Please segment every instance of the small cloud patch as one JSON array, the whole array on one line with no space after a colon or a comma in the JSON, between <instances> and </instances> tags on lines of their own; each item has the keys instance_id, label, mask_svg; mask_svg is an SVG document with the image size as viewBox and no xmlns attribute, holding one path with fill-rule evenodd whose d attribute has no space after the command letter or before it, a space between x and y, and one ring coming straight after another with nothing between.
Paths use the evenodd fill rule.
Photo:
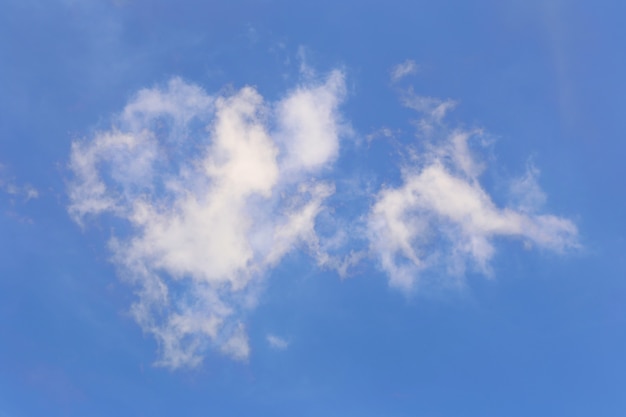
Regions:
<instances>
[{"instance_id":1,"label":"small cloud patch","mask_svg":"<svg viewBox=\"0 0 626 417\"><path fill-rule=\"evenodd\" d=\"M289 344L286 340L282 338L272 334L268 334L266 337L267 342L269 346L273 349L278 350L284 350L288 348Z\"/></svg>"}]
</instances>

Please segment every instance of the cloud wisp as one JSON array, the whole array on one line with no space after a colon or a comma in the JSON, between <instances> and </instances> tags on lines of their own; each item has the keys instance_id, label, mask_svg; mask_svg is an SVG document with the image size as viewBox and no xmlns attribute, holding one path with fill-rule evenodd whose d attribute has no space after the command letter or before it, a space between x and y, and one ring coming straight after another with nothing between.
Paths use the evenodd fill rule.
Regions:
<instances>
[{"instance_id":1,"label":"cloud wisp","mask_svg":"<svg viewBox=\"0 0 626 417\"><path fill-rule=\"evenodd\" d=\"M10 178L5 172L5 166L0 163L0 191L7 194L13 198L20 198L22 201L27 202L33 199L37 199L39 196L39 192L36 188L29 184L20 185L16 183L14 179Z\"/></svg>"},{"instance_id":2,"label":"cloud wisp","mask_svg":"<svg viewBox=\"0 0 626 417\"><path fill-rule=\"evenodd\" d=\"M479 181L485 167L477 159L471 145L482 138L482 132L451 128L444 122L445 114L457 104L453 101L417 96L411 90L404 99L404 104L420 113L422 117L418 120L419 138L426 144L421 152L415 153L411 162L402 167L402 181L399 186L383 188L378 194L368 216L368 234L371 250L392 286L407 290L429 286L458 286L468 267L487 275L491 275L490 262L495 253L494 238L515 238L543 249L561 252L578 247L577 228L570 220L542 212L540 208L546 197L536 182L538 171L531 166L524 177L512 181L511 188L515 203L505 207L498 207ZM425 278L434 271L437 279Z\"/></svg>"},{"instance_id":3,"label":"cloud wisp","mask_svg":"<svg viewBox=\"0 0 626 417\"><path fill-rule=\"evenodd\" d=\"M289 346L289 342L283 338L280 337L272 334L269 334L266 336L266 340L268 344L272 349L279 350L286 350Z\"/></svg>"},{"instance_id":4,"label":"cloud wisp","mask_svg":"<svg viewBox=\"0 0 626 417\"><path fill-rule=\"evenodd\" d=\"M316 218L325 208L325 201L335 191L332 182L322 180L323 173L337 158L344 125L338 109L345 95L344 74L334 70L323 81L306 83L290 91L277 103L268 103L253 87L245 87L231 94L209 95L198 86L174 78L166 87L141 90L114 119L111 128L72 144L70 163L73 178L69 186L69 213L81 226L97 216L108 215L125 221L127 230L116 233L109 242L113 260L124 278L136 287L137 299L131 309L132 315L145 331L153 335L158 342L160 354L157 364L172 368L197 366L208 349L213 348L233 358L246 361L251 353L243 318L245 312L254 306L265 274L288 253L297 248L308 249L322 264L325 258L316 229Z\"/></svg>"},{"instance_id":5,"label":"cloud wisp","mask_svg":"<svg viewBox=\"0 0 626 417\"><path fill-rule=\"evenodd\" d=\"M419 67L414 60L409 59L393 67L390 74L391 80L393 83L397 82L406 77L413 74L417 73Z\"/></svg>"}]
</instances>

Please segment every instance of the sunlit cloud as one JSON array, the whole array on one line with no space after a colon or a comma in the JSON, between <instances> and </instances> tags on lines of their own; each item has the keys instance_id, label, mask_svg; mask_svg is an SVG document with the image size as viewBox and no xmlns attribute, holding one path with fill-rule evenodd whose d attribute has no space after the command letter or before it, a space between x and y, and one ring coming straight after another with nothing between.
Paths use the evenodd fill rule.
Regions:
<instances>
[{"instance_id":1,"label":"sunlit cloud","mask_svg":"<svg viewBox=\"0 0 626 417\"><path fill-rule=\"evenodd\" d=\"M538 170L531 165L525 176L511 181L512 205L499 207L479 181L486 166L477 156L471 145L478 148L484 135L481 130L466 130L448 126L444 120L446 113L456 105L454 101L417 96L410 90L404 98L404 105L419 112L420 116L418 122L419 138L423 145L420 150L413 150L410 162L401 167L403 181L397 186L386 186L378 194L368 216L368 233L371 250L392 286L408 290L428 286L458 286L468 268L487 275L492 273L490 263L496 252L495 238L517 239L543 249L561 253L579 247L577 228L573 222L565 218L546 213L541 210L546 197L537 182Z\"/></svg>"},{"instance_id":2,"label":"sunlit cloud","mask_svg":"<svg viewBox=\"0 0 626 417\"><path fill-rule=\"evenodd\" d=\"M78 224L86 227L94 217L109 216L125 221L126 227L117 230L107 244L121 276L135 287L137 298L131 309L132 316L159 344L159 365L172 368L197 366L210 349L246 362L252 350L246 329L246 314L256 306L266 275L290 252L301 249L309 253L319 268L332 269L342 278L370 257L387 276L391 285L408 291L427 286L458 286L469 269L489 276L498 238L518 239L528 246L561 253L579 247L577 229L573 221L542 211L547 197L538 182L539 170L531 163L523 176L510 181L508 205L498 205L479 181L487 165L477 156L485 135L482 131L450 127L444 120L457 103L453 100L419 96L409 89L401 96L402 103L420 114L416 124L421 147L407 146L408 161L400 167L401 183L360 190L361 179L347 192L360 196L360 212L348 218L333 218L332 198L337 191L333 166L340 156L341 140L352 132L338 110L346 94L344 74L336 69L321 79L310 72L302 76L307 80L274 102L267 102L253 86L226 94L210 95L198 86L174 77L165 87L140 90L114 119L110 128L73 143L70 160L69 213ZM275 335L267 335L267 344L276 349L285 349L289 342ZM402 130L384 128L375 135L394 139ZM321 218L336 231L319 233ZM362 200L371 201L369 209Z\"/></svg>"},{"instance_id":3,"label":"sunlit cloud","mask_svg":"<svg viewBox=\"0 0 626 417\"><path fill-rule=\"evenodd\" d=\"M113 260L124 278L136 287L137 299L131 309L132 315L145 331L153 335L159 344L160 356L157 364L173 368L199 365L206 351L212 347L237 360L248 360L251 350L243 319L246 312L255 306L260 288L267 271L279 263L286 254L297 248L308 250L321 265L331 263L316 232L316 219L335 189L332 182L321 179L321 173L337 159L344 126L338 109L345 95L344 74L334 70L321 81L308 81L285 94L281 100L270 104L251 86L229 94L209 95L198 86L176 78L171 80L166 87L141 90L114 119L110 129L73 143L70 164L74 177L69 187L69 214L82 226L96 216L111 215L126 221L128 230L116 233L109 242Z\"/></svg>"}]
</instances>

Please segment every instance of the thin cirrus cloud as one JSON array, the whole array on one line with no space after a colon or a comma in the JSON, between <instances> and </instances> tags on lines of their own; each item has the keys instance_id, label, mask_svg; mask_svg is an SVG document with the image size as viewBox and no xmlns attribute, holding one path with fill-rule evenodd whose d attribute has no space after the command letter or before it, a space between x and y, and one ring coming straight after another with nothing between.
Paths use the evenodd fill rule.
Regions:
<instances>
[{"instance_id":1,"label":"thin cirrus cloud","mask_svg":"<svg viewBox=\"0 0 626 417\"><path fill-rule=\"evenodd\" d=\"M499 208L480 183L480 176L486 166L478 162L469 142L481 140L482 132L451 128L444 123L445 114L457 104L453 101L419 96L409 90L404 99L404 105L422 114L417 124L420 138L426 143L425 149L416 155L410 163L402 167L402 181L399 186L383 188L377 195L368 216L367 232L370 243L370 250L389 279L390 285L405 290L428 286L457 286L468 267L485 274L490 275L490 261L495 253L494 239L500 237L516 238L546 250L561 252L578 247L577 227L570 220L541 212L546 196L537 183L538 170L531 165L523 177L513 180L511 186L512 205ZM441 272L434 281L423 278L433 271Z\"/></svg>"},{"instance_id":2,"label":"thin cirrus cloud","mask_svg":"<svg viewBox=\"0 0 626 417\"><path fill-rule=\"evenodd\" d=\"M570 220L542 212L546 196L537 183L538 170L531 165L524 176L510 182L511 204L500 208L479 182L485 165L478 161L471 145L482 137L482 132L451 128L443 120L457 102L416 95L410 88L401 99L404 105L422 114L417 124L423 150L406 149L414 157L401 168L402 180L398 186L385 186L369 195L371 205L341 224L355 233L338 230L334 236L320 235L316 228L322 216L332 216L331 198L336 188L328 176L340 152L341 139L351 133L339 110L346 94L344 74L337 69L318 82L308 73L306 82L286 93L282 99L269 104L252 86L227 94L209 95L198 86L174 77L165 87L140 90L114 119L110 128L71 145L70 168L74 176L69 185L69 215L82 226L98 216L108 216L126 221L128 227L111 237L108 246L121 276L136 288L137 297L130 311L144 331L154 336L159 346L158 365L173 368L198 366L210 348L242 362L249 358L251 349L244 323L245 314L256 305L265 275L289 253L300 248L309 252L320 267L335 269L343 277L348 269L371 258L388 277L391 286L405 290L460 283L467 268L489 275L497 237L515 238L543 249L561 252L577 247L577 228ZM394 81L416 71L415 62L407 61L392 71ZM274 335L267 335L267 344L277 350L287 349L288 341ZM366 250L353 250L365 240L369 246ZM344 258L331 254L339 246ZM426 279L435 270L437 279ZM382 132L395 135L395 129Z\"/></svg>"},{"instance_id":3,"label":"thin cirrus cloud","mask_svg":"<svg viewBox=\"0 0 626 417\"><path fill-rule=\"evenodd\" d=\"M39 191L29 184L18 184L14 179L9 177L5 171L7 170L4 165L0 163L0 192L6 193L8 195L13 198L18 198L23 201L26 202L32 199L37 199L39 196Z\"/></svg>"},{"instance_id":4,"label":"thin cirrus cloud","mask_svg":"<svg viewBox=\"0 0 626 417\"><path fill-rule=\"evenodd\" d=\"M283 338L280 337L272 334L268 334L266 337L266 340L268 344L272 349L279 350L284 350L288 348L289 346L289 342Z\"/></svg>"},{"instance_id":5,"label":"thin cirrus cloud","mask_svg":"<svg viewBox=\"0 0 626 417\"><path fill-rule=\"evenodd\" d=\"M335 191L332 182L320 179L323 172L338 156L340 138L347 129L340 116L339 107L345 96L344 74L333 70L323 81L302 84L276 103L267 103L253 87L247 87L228 95L210 96L197 86L174 77L165 88L142 89L114 119L111 129L96 133L91 139L73 142L69 166L75 175L69 186L69 214L81 225L95 216L110 215L128 222L128 233L111 237L109 244L113 260L123 276L137 288L137 299L131 309L132 315L142 328L158 341L160 356L156 364L172 368L197 366L210 347L238 360L247 360L251 351L242 317L255 303L265 273L295 248L308 248L321 265L329 261L315 230L316 216L325 209L325 201Z\"/></svg>"},{"instance_id":6,"label":"thin cirrus cloud","mask_svg":"<svg viewBox=\"0 0 626 417\"><path fill-rule=\"evenodd\" d=\"M390 74L392 82L396 82L408 76L416 73L419 67L414 60L409 59L393 67Z\"/></svg>"}]
</instances>

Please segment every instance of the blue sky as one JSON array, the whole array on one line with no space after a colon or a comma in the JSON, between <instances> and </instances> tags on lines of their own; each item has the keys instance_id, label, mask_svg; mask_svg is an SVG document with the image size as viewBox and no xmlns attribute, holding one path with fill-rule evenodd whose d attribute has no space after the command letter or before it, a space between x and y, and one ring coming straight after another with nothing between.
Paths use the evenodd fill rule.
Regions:
<instances>
[{"instance_id":1,"label":"blue sky","mask_svg":"<svg viewBox=\"0 0 626 417\"><path fill-rule=\"evenodd\" d=\"M286 1L180 2L127 0L4 0L0 10L0 417L47 416L622 416L626 411L626 263L623 128L626 58L621 52L624 7L617 2L559 1L290 2Z\"/></svg>"}]
</instances>

